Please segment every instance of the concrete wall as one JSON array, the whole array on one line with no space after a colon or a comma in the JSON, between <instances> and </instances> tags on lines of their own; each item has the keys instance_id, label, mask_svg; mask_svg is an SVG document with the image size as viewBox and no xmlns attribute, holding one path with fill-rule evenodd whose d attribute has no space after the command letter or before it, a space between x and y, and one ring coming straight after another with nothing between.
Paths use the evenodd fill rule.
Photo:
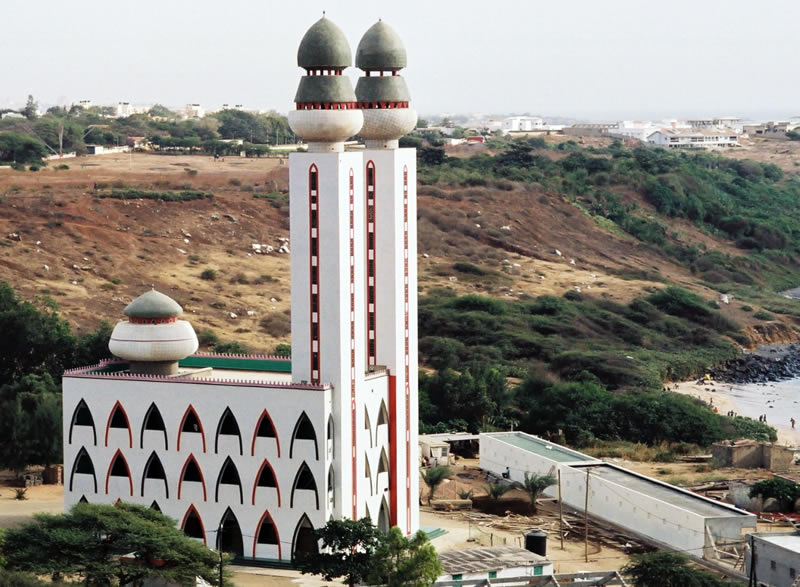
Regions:
<instances>
[{"instance_id":1,"label":"concrete wall","mask_svg":"<svg viewBox=\"0 0 800 587\"><path fill-rule=\"evenodd\" d=\"M743 468L763 468L771 470L786 470L793 464L794 452L789 448L769 443L760 443L752 442L732 446L728 443L715 443L712 447L712 457L722 465L720 466Z\"/></svg>"},{"instance_id":2,"label":"concrete wall","mask_svg":"<svg viewBox=\"0 0 800 587\"><path fill-rule=\"evenodd\" d=\"M766 585L772 587L785 587L793 584L800 571L800 552L768 542L757 535L748 535L748 543L751 549L755 548L755 556L756 574L759 585ZM750 577L752 556L745 556L746 565L745 574Z\"/></svg>"}]
</instances>

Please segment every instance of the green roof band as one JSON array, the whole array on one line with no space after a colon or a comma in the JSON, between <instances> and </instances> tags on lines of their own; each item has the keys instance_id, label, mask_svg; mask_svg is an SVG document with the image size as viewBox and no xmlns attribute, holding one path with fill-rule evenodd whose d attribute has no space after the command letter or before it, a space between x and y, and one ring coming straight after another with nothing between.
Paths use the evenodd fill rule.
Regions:
<instances>
[{"instance_id":1,"label":"green roof band","mask_svg":"<svg viewBox=\"0 0 800 587\"><path fill-rule=\"evenodd\" d=\"M396 75L391 76L365 77L359 77L355 90L355 94L359 102L406 102L410 101L410 94L405 80L402 76Z\"/></svg>"},{"instance_id":2,"label":"green roof band","mask_svg":"<svg viewBox=\"0 0 800 587\"><path fill-rule=\"evenodd\" d=\"M335 24L324 16L307 30L299 46L297 54L297 66L307 69L344 68L352 66L352 56L350 47L344 34Z\"/></svg>"},{"instance_id":3,"label":"green roof band","mask_svg":"<svg viewBox=\"0 0 800 587\"><path fill-rule=\"evenodd\" d=\"M407 67L407 56L405 47L398 34L390 27L380 20L369 28L360 41L356 53L356 67L365 70L398 70Z\"/></svg>"},{"instance_id":4,"label":"green roof band","mask_svg":"<svg viewBox=\"0 0 800 587\"><path fill-rule=\"evenodd\" d=\"M179 367L197 367L202 368L207 367L223 369L228 369L269 372L287 373L291 373L291 361L287 360L273 359L263 359L242 357L190 356L179 361Z\"/></svg>"},{"instance_id":5,"label":"green roof band","mask_svg":"<svg viewBox=\"0 0 800 587\"><path fill-rule=\"evenodd\" d=\"M349 78L345 76L305 76L301 77L297 92L294 101L298 103L321 102L356 102L356 97Z\"/></svg>"}]
</instances>

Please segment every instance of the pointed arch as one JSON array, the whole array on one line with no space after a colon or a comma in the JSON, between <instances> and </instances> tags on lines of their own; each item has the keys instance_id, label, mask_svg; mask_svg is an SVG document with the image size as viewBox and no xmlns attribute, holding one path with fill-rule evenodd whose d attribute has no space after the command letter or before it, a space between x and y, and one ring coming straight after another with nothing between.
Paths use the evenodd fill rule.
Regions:
<instances>
[{"instance_id":1,"label":"pointed arch","mask_svg":"<svg viewBox=\"0 0 800 587\"><path fill-rule=\"evenodd\" d=\"M108 439L110 428L114 428L127 429L129 440L129 448L133 448L132 433L129 419L125 410L120 401L118 399L115 403L108 417L105 432L105 446L108 447Z\"/></svg>"},{"instance_id":2,"label":"pointed arch","mask_svg":"<svg viewBox=\"0 0 800 587\"><path fill-rule=\"evenodd\" d=\"M238 486L240 499L240 504L243 504L243 490L240 476L237 468L230 456L224 461L216 482L215 501L219 503L219 498L220 484L230 485L234 485Z\"/></svg>"},{"instance_id":3,"label":"pointed arch","mask_svg":"<svg viewBox=\"0 0 800 587\"><path fill-rule=\"evenodd\" d=\"M78 452L75 458L70 476L69 490L72 491L73 489L74 478L75 474L90 474L93 478L94 492L98 493L97 480L94 465L85 447L81 447Z\"/></svg>"},{"instance_id":4,"label":"pointed arch","mask_svg":"<svg viewBox=\"0 0 800 587\"><path fill-rule=\"evenodd\" d=\"M318 543L314 535L314 528L306 514L303 514L298 522L293 535L292 546L292 559L294 560L298 553L310 553L314 554L318 553Z\"/></svg>"},{"instance_id":5,"label":"pointed arch","mask_svg":"<svg viewBox=\"0 0 800 587\"><path fill-rule=\"evenodd\" d=\"M277 455L280 459L280 444L274 423L268 411L265 408L262 412L256 425L251 446L251 456L255 456L255 447L256 439L260 437L275 438L277 449Z\"/></svg>"},{"instance_id":6,"label":"pointed arch","mask_svg":"<svg viewBox=\"0 0 800 587\"><path fill-rule=\"evenodd\" d=\"M97 433L93 417L87 404L83 398L78 403L73 413L70 425L68 440L70 444L72 443L73 431L74 426L89 426L92 428L93 436L93 442L94 446L97 446Z\"/></svg>"},{"instance_id":7,"label":"pointed arch","mask_svg":"<svg viewBox=\"0 0 800 587\"><path fill-rule=\"evenodd\" d=\"M326 435L327 443L327 448L330 456L334 454L335 446L334 441L335 425L333 417L333 414L330 414L328 419Z\"/></svg>"},{"instance_id":8,"label":"pointed arch","mask_svg":"<svg viewBox=\"0 0 800 587\"><path fill-rule=\"evenodd\" d=\"M81 503L88 504L89 502L85 495L82 495L78 502L79 503Z\"/></svg>"},{"instance_id":9,"label":"pointed arch","mask_svg":"<svg viewBox=\"0 0 800 587\"><path fill-rule=\"evenodd\" d=\"M333 463L331 463L329 467L327 479L327 489L329 501L332 508L335 504L335 472Z\"/></svg>"},{"instance_id":10,"label":"pointed arch","mask_svg":"<svg viewBox=\"0 0 800 587\"><path fill-rule=\"evenodd\" d=\"M366 430L369 438L370 444L370 448L374 447L373 446L373 442L372 435L371 422L368 409L366 405L364 407L364 430Z\"/></svg>"},{"instance_id":11,"label":"pointed arch","mask_svg":"<svg viewBox=\"0 0 800 587\"><path fill-rule=\"evenodd\" d=\"M182 433L200 433L202 440L202 450L204 454L206 451L206 439L202 422L193 406L190 404L187 408L181 420L178 433L177 444L177 450L180 451Z\"/></svg>"},{"instance_id":12,"label":"pointed arch","mask_svg":"<svg viewBox=\"0 0 800 587\"><path fill-rule=\"evenodd\" d=\"M379 415L377 423L377 426L386 425L388 426L389 420L388 412L385 401L382 398L379 410Z\"/></svg>"},{"instance_id":13,"label":"pointed arch","mask_svg":"<svg viewBox=\"0 0 800 587\"><path fill-rule=\"evenodd\" d=\"M215 438L215 453L219 453L219 443L220 435L227 435L236 436L238 439L240 455L243 455L243 446L241 432L237 421L230 408L231 407L226 407L218 423Z\"/></svg>"},{"instance_id":14,"label":"pointed arch","mask_svg":"<svg viewBox=\"0 0 800 587\"><path fill-rule=\"evenodd\" d=\"M264 459L255 478L252 495L252 504L255 505L256 492L258 487L275 487L277 492L277 498L278 508L281 504L281 500L280 489L277 481L277 477L273 468L267 459Z\"/></svg>"},{"instance_id":15,"label":"pointed arch","mask_svg":"<svg viewBox=\"0 0 800 587\"><path fill-rule=\"evenodd\" d=\"M385 533L388 533L391 527L389 511L388 505L385 497L381 500L381 504L378 517L378 521L377 525L380 530Z\"/></svg>"},{"instance_id":16,"label":"pointed arch","mask_svg":"<svg viewBox=\"0 0 800 587\"><path fill-rule=\"evenodd\" d=\"M160 513L162 513L162 511L160 507L157 502L155 500L151 503L150 508L151 509Z\"/></svg>"},{"instance_id":17,"label":"pointed arch","mask_svg":"<svg viewBox=\"0 0 800 587\"><path fill-rule=\"evenodd\" d=\"M389 461L386 452L385 448L381 448L381 453L379 458L379 462L378 469L375 481L375 488L377 493L379 491L380 475L383 473L389 473Z\"/></svg>"},{"instance_id":18,"label":"pointed arch","mask_svg":"<svg viewBox=\"0 0 800 587\"><path fill-rule=\"evenodd\" d=\"M108 494L110 477L127 477L130 489L130 496L133 496L133 482L130 468L125 458L120 449L117 449L109 464L105 485L105 493Z\"/></svg>"},{"instance_id":19,"label":"pointed arch","mask_svg":"<svg viewBox=\"0 0 800 587\"><path fill-rule=\"evenodd\" d=\"M144 497L145 493L145 484L147 479L154 479L163 480L165 489L165 495L166 499L169 499L169 488L164 468L162 463L155 451L153 451L147 461L144 468L141 485L141 496Z\"/></svg>"},{"instance_id":20,"label":"pointed arch","mask_svg":"<svg viewBox=\"0 0 800 587\"><path fill-rule=\"evenodd\" d=\"M277 545L278 551L278 559L282 559L282 548L277 526L268 510L264 511L256 527L253 545L253 558L255 558L257 546L259 544Z\"/></svg>"},{"instance_id":21,"label":"pointed arch","mask_svg":"<svg viewBox=\"0 0 800 587\"><path fill-rule=\"evenodd\" d=\"M140 434L140 448L144 449L144 436L146 430L159 431L163 432L164 442L164 449L168 451L168 436L162 415L155 402L152 402L145 414Z\"/></svg>"},{"instance_id":22,"label":"pointed arch","mask_svg":"<svg viewBox=\"0 0 800 587\"><path fill-rule=\"evenodd\" d=\"M228 507L223 514L219 524L216 539L216 546L218 551L228 552L240 557L244 555L243 537L240 525L232 509Z\"/></svg>"},{"instance_id":23,"label":"pointed arch","mask_svg":"<svg viewBox=\"0 0 800 587\"><path fill-rule=\"evenodd\" d=\"M203 474L193 454L190 454L187 459L182 468L178 486L178 499L181 499L183 481L192 482L199 482L202 484L203 494L203 500L207 502L207 497L206 486Z\"/></svg>"},{"instance_id":24,"label":"pointed arch","mask_svg":"<svg viewBox=\"0 0 800 587\"><path fill-rule=\"evenodd\" d=\"M181 524L181 529L187 536L192 538L201 539L205 545L207 545L206 536L203 522L201 517L195 506L193 504L189 506Z\"/></svg>"},{"instance_id":25,"label":"pointed arch","mask_svg":"<svg viewBox=\"0 0 800 587\"><path fill-rule=\"evenodd\" d=\"M373 495L373 486L372 481L373 479L371 469L369 462L368 454L365 451L364 457L364 461L365 465L364 474L370 488L370 495Z\"/></svg>"},{"instance_id":26,"label":"pointed arch","mask_svg":"<svg viewBox=\"0 0 800 587\"><path fill-rule=\"evenodd\" d=\"M305 411L303 411L296 422L292 435L290 445L290 458L293 458L293 448L296 439L303 440L313 440L314 444L316 460L319 460L319 453L316 433L312 423Z\"/></svg>"},{"instance_id":27,"label":"pointed arch","mask_svg":"<svg viewBox=\"0 0 800 587\"><path fill-rule=\"evenodd\" d=\"M306 462L304 461L299 468L293 483L290 499L290 507L294 507L295 490L313 490L315 495L316 509L319 510L319 495L316 482L312 473Z\"/></svg>"}]
</instances>

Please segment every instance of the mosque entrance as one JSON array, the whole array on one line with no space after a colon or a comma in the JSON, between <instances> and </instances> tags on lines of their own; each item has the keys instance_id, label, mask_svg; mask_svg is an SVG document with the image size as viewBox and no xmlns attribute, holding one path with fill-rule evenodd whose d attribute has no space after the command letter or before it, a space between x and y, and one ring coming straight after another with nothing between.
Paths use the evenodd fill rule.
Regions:
<instances>
[{"instance_id":1,"label":"mosque entrance","mask_svg":"<svg viewBox=\"0 0 800 587\"><path fill-rule=\"evenodd\" d=\"M217 541L217 549L232 554L238 557L242 557L244 553L242 532L237 519L229 507L223 516Z\"/></svg>"},{"instance_id":2,"label":"mosque entrance","mask_svg":"<svg viewBox=\"0 0 800 587\"><path fill-rule=\"evenodd\" d=\"M306 515L303 515L295 531L295 534L292 555L294 559L299 553L318 554L318 543L313 532L314 528Z\"/></svg>"}]
</instances>

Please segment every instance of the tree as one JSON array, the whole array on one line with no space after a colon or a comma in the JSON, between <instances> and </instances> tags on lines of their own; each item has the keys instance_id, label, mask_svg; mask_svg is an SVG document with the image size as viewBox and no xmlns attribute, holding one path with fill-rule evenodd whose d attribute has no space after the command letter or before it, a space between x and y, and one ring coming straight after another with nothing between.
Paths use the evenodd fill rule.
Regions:
<instances>
[{"instance_id":1,"label":"tree","mask_svg":"<svg viewBox=\"0 0 800 587\"><path fill-rule=\"evenodd\" d=\"M750 498L760 497L764 500L771 498L777 499L782 510L789 509L800 496L800 484L781 478L772 478L757 482L750 488L749 495Z\"/></svg>"},{"instance_id":2,"label":"tree","mask_svg":"<svg viewBox=\"0 0 800 587\"><path fill-rule=\"evenodd\" d=\"M403 536L400 530L395 525L385 536L373 559L372 571L368 579L368 584L394 586L426 587L433 584L443 571L436 552L424 532L419 531L410 539Z\"/></svg>"},{"instance_id":3,"label":"tree","mask_svg":"<svg viewBox=\"0 0 800 587\"><path fill-rule=\"evenodd\" d=\"M343 576L345 583L351 586L364 582L372 571L375 555L385 536L378 528L374 526L369 518L365 517L357 521L346 519L329 521L324 527L314 530L315 537L322 541L323 551L317 554L307 554L299 558L296 565L303 574L320 574L327 582Z\"/></svg>"},{"instance_id":4,"label":"tree","mask_svg":"<svg viewBox=\"0 0 800 587\"><path fill-rule=\"evenodd\" d=\"M159 512L139 505L121 503L117 505L76 504L68 514L36 514L34 522L6 531L3 551L9 570L58 577L62 575L77 575L88 585L106 585L116 580L120 585L141 585L145 579L151 578L184 584L193 584L198 576L213 584L218 580L217 555L202 544L187 537L175 525L174 521Z\"/></svg>"},{"instance_id":5,"label":"tree","mask_svg":"<svg viewBox=\"0 0 800 587\"><path fill-rule=\"evenodd\" d=\"M631 563L622 568L622 573L631 580L634 587L732 587L740 583L720 579L705 571L690 566L688 557L682 553L664 552L655 552L639 555L633 555Z\"/></svg>"},{"instance_id":6,"label":"tree","mask_svg":"<svg viewBox=\"0 0 800 587\"><path fill-rule=\"evenodd\" d=\"M512 490L514 488L513 484L500 482L496 483L489 482L486 487L487 493L491 498L496 500L506 493Z\"/></svg>"},{"instance_id":7,"label":"tree","mask_svg":"<svg viewBox=\"0 0 800 587\"><path fill-rule=\"evenodd\" d=\"M530 499L532 511L536 513L537 509L536 500L544 490L553 485L558 481L553 475L547 475L531 474L526 471L524 477L523 487Z\"/></svg>"},{"instance_id":8,"label":"tree","mask_svg":"<svg viewBox=\"0 0 800 587\"><path fill-rule=\"evenodd\" d=\"M0 387L0 468L9 468L20 474L26 466L34 464L47 465L62 461L62 428L61 397L58 389L49 374L40 375L31 374Z\"/></svg>"},{"instance_id":9,"label":"tree","mask_svg":"<svg viewBox=\"0 0 800 587\"><path fill-rule=\"evenodd\" d=\"M39 139L30 135L16 132L2 132L0 135L0 162L27 164L32 163L36 163L41 164L42 158L47 155L47 149L44 143Z\"/></svg>"},{"instance_id":10,"label":"tree","mask_svg":"<svg viewBox=\"0 0 800 587\"><path fill-rule=\"evenodd\" d=\"M445 479L449 479L451 476L451 471L449 467L445 466L433 466L422 471L422 475L423 481L429 486L429 491L427 499L427 503L430 504L436 489Z\"/></svg>"},{"instance_id":11,"label":"tree","mask_svg":"<svg viewBox=\"0 0 800 587\"><path fill-rule=\"evenodd\" d=\"M148 113L151 117L174 118L176 117L175 113L164 106L160 104L156 104L151 107Z\"/></svg>"},{"instance_id":12,"label":"tree","mask_svg":"<svg viewBox=\"0 0 800 587\"><path fill-rule=\"evenodd\" d=\"M38 103L34 99L33 95L28 95L26 105L21 112L27 119L32 120L36 118L38 109Z\"/></svg>"}]
</instances>

